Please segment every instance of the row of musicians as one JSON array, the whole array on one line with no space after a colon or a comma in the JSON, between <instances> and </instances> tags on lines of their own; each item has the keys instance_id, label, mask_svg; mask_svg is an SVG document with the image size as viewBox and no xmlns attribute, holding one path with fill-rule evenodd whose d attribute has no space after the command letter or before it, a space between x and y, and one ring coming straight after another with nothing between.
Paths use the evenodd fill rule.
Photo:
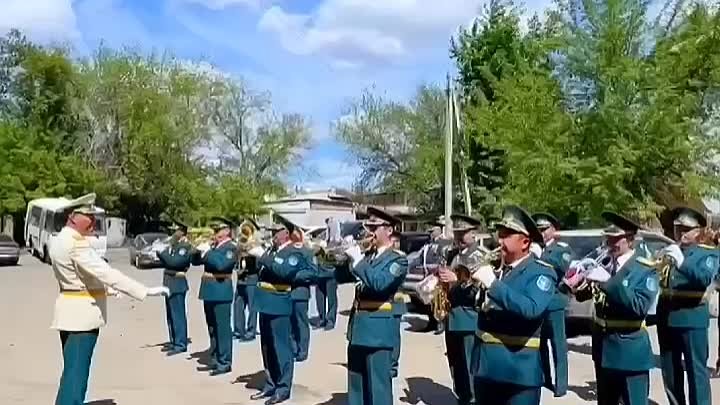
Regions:
<instances>
[{"instance_id":1,"label":"row of musicians","mask_svg":"<svg viewBox=\"0 0 720 405\"><path fill-rule=\"evenodd\" d=\"M187 335L186 296L189 286L185 275L190 265L205 265L200 290L200 299L209 302L217 302L222 304L206 304L204 310L211 337L217 327L214 322L224 325L230 322L230 313L232 313L232 337L242 341L253 341L256 336L258 306L255 302L256 292L266 284L258 281L261 264L259 258L254 256L237 257L237 247L230 237L230 221L219 221L213 225L214 235L213 242L206 251L194 249L187 237L187 226L181 223L175 223L170 246L157 254L164 268L163 285L169 288L170 296L166 298L166 310L169 340L165 350L171 355L187 351L188 341ZM292 285L292 327L294 357L299 361L306 359L309 345L309 332L308 305L310 297L310 286L315 284L318 319L316 327L330 330L334 328L337 314L337 284L332 272L325 272L313 282L298 281ZM233 272L236 276L235 288L232 288ZM261 252L257 257L269 252Z\"/></svg>"},{"instance_id":2,"label":"row of musicians","mask_svg":"<svg viewBox=\"0 0 720 405\"><path fill-rule=\"evenodd\" d=\"M445 324L447 354L456 395L460 404L536 405L540 403L540 386L546 386L557 396L565 396L568 385L567 340L565 333L565 309L572 294L578 301L593 300L592 358L595 364L598 405L646 405L649 400L649 371L655 364L645 320L657 295L657 318L662 376L669 402L678 405L707 405L712 404L707 363L709 315L706 291L718 274L719 254L716 246L704 245L698 237L707 224L703 215L684 206L673 209L675 244L663 250L660 255L672 255L674 264L664 271L661 263L634 249L635 235L642 228L634 222L618 214L604 212L603 217L611 225L603 231L612 261L608 279L588 275L579 288L568 290L562 284L573 255L572 248L554 238L561 225L550 214L534 214L531 221L525 216L526 229L537 228L536 242L544 248L533 254L537 263L553 269L555 284L551 300L544 302L532 293L541 284L523 286L512 281L526 279L528 265L514 263L497 270L504 282L521 287L514 299L499 296L498 291L485 294L478 305L478 283L458 283L452 272L440 271L440 280L451 284L449 295L451 310ZM472 231L480 222L471 220L454 225L456 240L462 249L457 258L468 261L478 249L473 243ZM505 323L507 335L491 333L499 343L491 356L479 354L477 342L489 337L484 329L502 316L502 312L516 314ZM526 337L515 336L522 328L531 331ZM488 390L487 381L495 381L495 389ZM501 241L504 252L512 247ZM551 370L550 355L553 355L554 374ZM684 382L686 373L688 381L687 395ZM503 218L504 223L514 222Z\"/></svg>"}]
</instances>

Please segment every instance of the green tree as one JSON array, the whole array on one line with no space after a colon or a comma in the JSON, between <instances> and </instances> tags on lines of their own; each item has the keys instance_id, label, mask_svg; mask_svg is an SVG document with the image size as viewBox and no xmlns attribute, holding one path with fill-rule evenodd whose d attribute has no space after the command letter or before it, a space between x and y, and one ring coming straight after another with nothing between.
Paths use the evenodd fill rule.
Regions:
<instances>
[{"instance_id":1,"label":"green tree","mask_svg":"<svg viewBox=\"0 0 720 405\"><path fill-rule=\"evenodd\" d=\"M443 172L443 142L446 100L444 93L438 86L424 85L419 88L415 96L408 104L404 104L388 100L373 89L366 89L360 97L352 102L343 115L335 124L333 131L337 139L346 145L362 170L356 187L365 191L377 190L407 193L412 203L428 211L434 212L439 211L442 203L438 193L441 189Z\"/></svg>"}]
</instances>

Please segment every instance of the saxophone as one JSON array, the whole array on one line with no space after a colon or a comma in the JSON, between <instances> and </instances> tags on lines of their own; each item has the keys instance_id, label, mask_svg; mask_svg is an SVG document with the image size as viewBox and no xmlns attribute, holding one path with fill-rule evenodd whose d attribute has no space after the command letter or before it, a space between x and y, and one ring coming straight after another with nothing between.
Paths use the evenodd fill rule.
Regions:
<instances>
[{"instance_id":1,"label":"saxophone","mask_svg":"<svg viewBox=\"0 0 720 405\"><path fill-rule=\"evenodd\" d=\"M449 313L451 308L451 305L448 297L449 291L449 283L438 282L433 292L433 297L431 303L433 317L439 322L443 322ZM447 264L447 257L451 249L446 249L445 251L441 252L439 264L439 268L444 268Z\"/></svg>"}]
</instances>

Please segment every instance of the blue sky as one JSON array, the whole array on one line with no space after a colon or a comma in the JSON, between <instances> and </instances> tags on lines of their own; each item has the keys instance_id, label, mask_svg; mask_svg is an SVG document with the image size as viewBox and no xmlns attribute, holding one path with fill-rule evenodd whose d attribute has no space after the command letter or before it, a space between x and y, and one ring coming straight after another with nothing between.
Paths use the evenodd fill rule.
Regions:
<instances>
[{"instance_id":1,"label":"blue sky","mask_svg":"<svg viewBox=\"0 0 720 405\"><path fill-rule=\"evenodd\" d=\"M281 112L300 112L311 120L313 135L312 147L304 154L302 174L290 176L289 183L316 190L331 187L349 187L358 171L348 153L333 138L329 130L331 122L339 117L350 99L359 95L363 88L374 84L389 97L400 100L406 99L424 82L442 83L446 72L453 70L447 51L449 38L459 25L467 25L485 2L476 0L0 0L0 31L15 27L23 29L32 39L43 42L62 40L71 42L80 53L90 51L102 41L115 48L125 45L139 46L144 49L169 50L182 58L207 61L222 71L244 78L253 88L271 91L274 106ZM544 9L550 0L528 0L525 8L532 12Z\"/></svg>"}]
</instances>

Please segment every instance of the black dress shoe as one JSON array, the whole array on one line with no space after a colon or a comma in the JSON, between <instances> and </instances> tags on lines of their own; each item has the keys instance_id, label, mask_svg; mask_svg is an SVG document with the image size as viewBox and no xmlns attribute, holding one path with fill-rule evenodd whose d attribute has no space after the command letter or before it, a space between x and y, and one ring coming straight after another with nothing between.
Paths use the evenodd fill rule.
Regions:
<instances>
[{"instance_id":1,"label":"black dress shoe","mask_svg":"<svg viewBox=\"0 0 720 405\"><path fill-rule=\"evenodd\" d=\"M184 349L176 348L166 352L166 356L173 356L182 353L186 353L188 349Z\"/></svg>"},{"instance_id":2,"label":"black dress shoe","mask_svg":"<svg viewBox=\"0 0 720 405\"><path fill-rule=\"evenodd\" d=\"M251 395L250 398L252 400L257 400L270 397L274 395L273 394L272 392L265 391L261 391Z\"/></svg>"},{"instance_id":3,"label":"black dress shoe","mask_svg":"<svg viewBox=\"0 0 720 405\"><path fill-rule=\"evenodd\" d=\"M215 369L210 371L209 375L212 376L216 376L229 373L231 372L231 368L225 368L223 369Z\"/></svg>"},{"instance_id":4,"label":"black dress shoe","mask_svg":"<svg viewBox=\"0 0 720 405\"><path fill-rule=\"evenodd\" d=\"M282 395L274 394L274 395L270 397L266 402L265 400L265 405L271 405L280 403L285 401L289 399L289 395Z\"/></svg>"}]
</instances>

